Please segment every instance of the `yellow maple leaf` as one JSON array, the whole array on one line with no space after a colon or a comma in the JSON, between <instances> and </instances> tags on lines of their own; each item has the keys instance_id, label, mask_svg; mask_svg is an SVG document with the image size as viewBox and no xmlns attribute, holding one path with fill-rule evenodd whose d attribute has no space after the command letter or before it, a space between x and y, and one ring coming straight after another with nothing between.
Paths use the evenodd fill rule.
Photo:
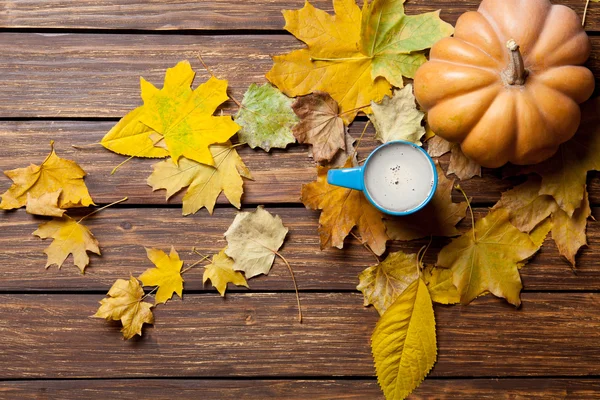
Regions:
<instances>
[{"instance_id":1,"label":"yellow maple leaf","mask_svg":"<svg viewBox=\"0 0 600 400\"><path fill-rule=\"evenodd\" d=\"M72 254L74 259L74 263L83 273L89 262L87 251L100 255L101 253L97 241L89 229L78 221L76 221L66 215L61 218L54 218L53 220L40 224L39 227L33 234L43 239L50 238L55 239L44 251L47 255L47 259L46 268L55 264L60 268L68 256Z\"/></svg>"},{"instance_id":2,"label":"yellow maple leaf","mask_svg":"<svg viewBox=\"0 0 600 400\"><path fill-rule=\"evenodd\" d=\"M329 185L327 181L327 173L330 168L318 166L317 171L317 181L302 186L301 200L308 208L322 210L319 220L319 231L322 249L331 246L343 249L344 239L356 225L363 242L367 243L377 255L381 255L385 250L388 237L386 233L386 228L382 220L383 214L372 205L360 191ZM352 167L352 162L348 158L344 167Z\"/></svg>"},{"instance_id":3,"label":"yellow maple leaf","mask_svg":"<svg viewBox=\"0 0 600 400\"><path fill-rule=\"evenodd\" d=\"M181 275L181 270L183 263L180 259L178 254L172 246L169 255L158 249L146 249L147 255L150 261L157 267L148 269L138 277L144 286L158 286L158 290L156 294L156 304L165 303L176 293L181 299L183 288L183 279Z\"/></svg>"},{"instance_id":4,"label":"yellow maple leaf","mask_svg":"<svg viewBox=\"0 0 600 400\"><path fill-rule=\"evenodd\" d=\"M56 190L58 191L46 193L36 198L32 197L31 193L27 193L26 208L26 212L33 215L62 217L66 210L59 208L58 203L62 189Z\"/></svg>"},{"instance_id":5,"label":"yellow maple leaf","mask_svg":"<svg viewBox=\"0 0 600 400\"><path fill-rule=\"evenodd\" d=\"M3 172L14 182L10 188L3 194L0 209L8 210L18 208L26 205L28 196L39 199L44 195L60 190L57 206L58 208L83 207L94 204L83 179L87 175L74 161L66 160L57 156L54 150L54 143L52 140L50 153L40 166L32 164L27 167Z\"/></svg>"},{"instance_id":6,"label":"yellow maple leaf","mask_svg":"<svg viewBox=\"0 0 600 400\"><path fill-rule=\"evenodd\" d=\"M391 85L402 87L402 76L412 77L419 66L427 60L420 50L424 50L443 37L448 36L453 32L453 28L439 19L439 13L428 13L416 16L404 15L403 0L383 0L365 1L362 12L353 0L333 0L334 16L316 8L307 1L302 9L282 11L286 22L285 29L307 44L308 48L294 51L288 54L274 57L274 65L266 77L288 96L292 97L308 94L319 90L328 92L339 104L345 123L351 122L358 112L355 108L366 106L391 94Z\"/></svg>"},{"instance_id":7,"label":"yellow maple leaf","mask_svg":"<svg viewBox=\"0 0 600 400\"><path fill-rule=\"evenodd\" d=\"M209 280L222 296L224 296L228 283L232 283L238 286L242 286L249 287L245 278L242 273L233 269L234 264L234 260L225 254L225 249L222 249L219 253L214 255L212 259L212 263L206 266L203 275L203 283L205 283Z\"/></svg>"},{"instance_id":8,"label":"yellow maple leaf","mask_svg":"<svg viewBox=\"0 0 600 400\"><path fill-rule=\"evenodd\" d=\"M210 150L215 161L215 167L202 164L186 158L181 158L177 166L171 159L159 162L153 166L153 172L146 182L155 190L165 189L167 200L183 188L189 187L183 198L183 215L188 215L196 212L205 206L211 215L219 195L223 191L229 202L239 209L241 205L241 197L243 193L243 178L252 179L250 172L235 149L228 143L211 145Z\"/></svg>"},{"instance_id":9,"label":"yellow maple leaf","mask_svg":"<svg viewBox=\"0 0 600 400\"><path fill-rule=\"evenodd\" d=\"M439 268L432 265L427 265L422 270L422 279L426 284L433 302L444 304L455 304L460 302L460 296L456 287L453 282L453 272L451 269Z\"/></svg>"},{"instance_id":10,"label":"yellow maple leaf","mask_svg":"<svg viewBox=\"0 0 600 400\"><path fill-rule=\"evenodd\" d=\"M229 98L226 93L227 81L212 77L193 91L190 87L195 75L188 61L182 61L174 67L167 70L163 88L159 90L150 83L141 78L141 91L144 105L134 110L124 117L101 141L105 147L119 154L140 157L163 157L170 155L176 164L182 156L200 163L215 165L209 149L210 144L225 142L239 130L239 126L233 122L230 116L212 116L217 107ZM166 149L161 146L163 141Z\"/></svg>"},{"instance_id":11,"label":"yellow maple leaf","mask_svg":"<svg viewBox=\"0 0 600 400\"><path fill-rule=\"evenodd\" d=\"M138 280L131 276L129 280L117 279L109 291L108 297L100 301L101 305L93 317L103 318L108 321L115 320L121 320L123 327L121 331L123 335L124 339L129 339L136 335L142 335L142 327L144 323L153 324L154 318L151 310L153 305L143 301L144 292Z\"/></svg>"}]
</instances>

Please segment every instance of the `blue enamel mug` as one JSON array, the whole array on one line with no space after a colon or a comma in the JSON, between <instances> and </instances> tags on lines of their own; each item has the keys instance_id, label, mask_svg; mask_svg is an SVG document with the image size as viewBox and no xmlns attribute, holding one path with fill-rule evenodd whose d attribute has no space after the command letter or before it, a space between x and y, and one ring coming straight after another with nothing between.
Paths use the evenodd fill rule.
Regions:
<instances>
[{"instance_id":1,"label":"blue enamel mug","mask_svg":"<svg viewBox=\"0 0 600 400\"><path fill-rule=\"evenodd\" d=\"M414 213L423 208L432 198L436 190L438 177L434 162L423 148L413 143L399 140L386 143L375 149L368 157L362 166L352 168L328 170L327 183L334 185L362 191L367 199L378 209L384 213L397 216L402 216Z\"/></svg>"}]
</instances>

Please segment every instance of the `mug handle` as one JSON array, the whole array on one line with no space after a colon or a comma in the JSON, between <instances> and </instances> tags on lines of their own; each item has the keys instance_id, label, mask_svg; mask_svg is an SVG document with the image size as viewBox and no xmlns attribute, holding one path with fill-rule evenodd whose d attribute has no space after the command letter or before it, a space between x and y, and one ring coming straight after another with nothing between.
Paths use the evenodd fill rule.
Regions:
<instances>
[{"instance_id":1,"label":"mug handle","mask_svg":"<svg viewBox=\"0 0 600 400\"><path fill-rule=\"evenodd\" d=\"M333 169L328 171L327 177L327 181L329 184L343 187L363 191L364 189L364 175L363 177L364 167L362 166L358 167L342 169Z\"/></svg>"}]
</instances>

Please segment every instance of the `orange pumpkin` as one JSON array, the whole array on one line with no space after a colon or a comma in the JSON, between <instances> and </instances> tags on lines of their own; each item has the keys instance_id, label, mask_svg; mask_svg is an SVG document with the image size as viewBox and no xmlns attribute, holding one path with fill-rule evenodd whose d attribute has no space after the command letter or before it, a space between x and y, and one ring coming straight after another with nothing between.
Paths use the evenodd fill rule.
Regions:
<instances>
[{"instance_id":1,"label":"orange pumpkin","mask_svg":"<svg viewBox=\"0 0 600 400\"><path fill-rule=\"evenodd\" d=\"M582 66L590 54L591 46L577 14L566 6L552 4L547 0L483 0L477 12L466 12L457 21L454 37L442 39L432 47L429 60L417 72L414 79L415 94L418 101L428 113L428 122L434 132L447 140L460 143L463 151L469 158L485 167L498 167L510 162L517 164L531 164L540 162L555 154L559 145L572 137L580 124L580 104L590 97L594 89L594 77L590 70Z\"/></svg>"}]
</instances>

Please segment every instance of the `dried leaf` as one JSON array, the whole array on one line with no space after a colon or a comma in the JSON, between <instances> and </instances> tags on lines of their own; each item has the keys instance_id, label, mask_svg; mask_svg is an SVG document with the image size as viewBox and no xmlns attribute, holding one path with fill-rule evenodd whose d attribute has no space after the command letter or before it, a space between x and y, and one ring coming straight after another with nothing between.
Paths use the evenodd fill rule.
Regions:
<instances>
[{"instance_id":1,"label":"dried leaf","mask_svg":"<svg viewBox=\"0 0 600 400\"><path fill-rule=\"evenodd\" d=\"M244 95L241 106L234 120L241 126L238 136L241 142L245 142L252 148L259 147L268 152L272 148L285 148L288 144L296 142L291 128L299 121L291 108L293 101L268 83L261 86L252 83Z\"/></svg>"},{"instance_id":2,"label":"dried leaf","mask_svg":"<svg viewBox=\"0 0 600 400\"><path fill-rule=\"evenodd\" d=\"M277 252L283 243L288 231L282 222L280 216L274 216L260 206L253 212L241 212L237 214L232 224L225 233L228 245L224 253L234 260L234 270L243 271L248 279L260 274L268 274L271 268Z\"/></svg>"},{"instance_id":3,"label":"dried leaf","mask_svg":"<svg viewBox=\"0 0 600 400\"><path fill-rule=\"evenodd\" d=\"M387 399L404 399L421 383L436 362L437 352L435 321L432 302L426 285L422 280L417 278L401 295L379 320L372 335L371 344L378 381Z\"/></svg>"},{"instance_id":4,"label":"dried leaf","mask_svg":"<svg viewBox=\"0 0 600 400\"><path fill-rule=\"evenodd\" d=\"M212 77L193 91L190 87L196 75L188 61L182 61L174 67L167 70L163 88L159 90L150 83L141 78L141 89L144 105L134 110L124 117L101 141L102 145L108 149L120 154L138 157L162 157L170 155L175 163L182 157L209 165L215 165L208 145L225 142L238 131L239 127L229 116L216 116L212 115L220 104L227 100L227 81ZM159 145L163 140L168 152ZM140 123L151 129L141 128Z\"/></svg>"},{"instance_id":5,"label":"dried leaf","mask_svg":"<svg viewBox=\"0 0 600 400\"><path fill-rule=\"evenodd\" d=\"M467 206L467 202L455 203L452 202L452 191L454 187L454 181L446 178L443 171L436 162L436 167L438 174L438 183L436 191L430 202L422 209L413 214L400 217L386 217L385 222L388 236L393 240L411 240L429 236L456 236L461 233L454 226L465 217Z\"/></svg>"},{"instance_id":6,"label":"dried leaf","mask_svg":"<svg viewBox=\"0 0 600 400\"><path fill-rule=\"evenodd\" d=\"M493 208L494 211L500 208L506 209L509 212L510 222L521 231L525 232L529 232L554 212L558 210L558 206L553 197L546 195L539 195L541 184L541 178L534 176L530 176L527 181L506 192L502 193L502 197Z\"/></svg>"},{"instance_id":7,"label":"dried leaf","mask_svg":"<svg viewBox=\"0 0 600 400\"><path fill-rule=\"evenodd\" d=\"M317 91L310 95L298 98L292 105L293 110L301 120L293 129L293 133L299 143L307 143L312 145L312 150L313 158L318 162L328 161L332 159L340 149L346 151L346 128L340 115L337 103L330 97L328 93Z\"/></svg>"},{"instance_id":8,"label":"dried leaf","mask_svg":"<svg viewBox=\"0 0 600 400\"><path fill-rule=\"evenodd\" d=\"M57 191L45 193L36 198L32 197L31 193L27 193L26 208L26 212L30 214L35 215L57 217L62 217L66 210L59 208L58 203L62 189L58 189Z\"/></svg>"},{"instance_id":9,"label":"dried leaf","mask_svg":"<svg viewBox=\"0 0 600 400\"><path fill-rule=\"evenodd\" d=\"M460 302L460 295L456 287L453 282L453 273L452 269L438 268L432 265L428 265L423 268L422 273L422 277L428 288L432 301L441 304L455 304Z\"/></svg>"},{"instance_id":10,"label":"dried leaf","mask_svg":"<svg viewBox=\"0 0 600 400\"><path fill-rule=\"evenodd\" d=\"M32 164L28 167L5 171L5 175L13 181L11 187L3 194L0 209L8 210L18 208L26 205L28 196L39 199L41 196L61 190L58 200L57 208L85 207L94 204L83 179L87 175L74 161L66 160L57 156L54 150L53 142L51 142L51 152L40 166Z\"/></svg>"},{"instance_id":11,"label":"dried leaf","mask_svg":"<svg viewBox=\"0 0 600 400\"><path fill-rule=\"evenodd\" d=\"M103 318L108 321L115 320L121 320L123 327L121 331L125 340L129 339L136 335L142 335L142 327L144 323L153 324L154 318L151 310L154 305L142 301L144 292L139 282L133 276L129 280L117 279L108 292L108 297L100 301L101 306L92 317Z\"/></svg>"},{"instance_id":12,"label":"dried leaf","mask_svg":"<svg viewBox=\"0 0 600 400\"><path fill-rule=\"evenodd\" d=\"M155 190L166 189L166 196L167 200L183 188L189 187L183 198L183 215L188 215L196 212L205 206L211 215L218 196L223 191L229 202L237 208L241 207L241 197L243 193L243 182L242 177L252 179L252 176L235 149L228 143L211 145L210 150L215 161L215 167L195 162L186 158L180 158L178 166L170 159L153 164L153 172L146 182Z\"/></svg>"},{"instance_id":13,"label":"dried leaf","mask_svg":"<svg viewBox=\"0 0 600 400\"><path fill-rule=\"evenodd\" d=\"M344 239L356 225L362 239L377 255L381 255L385 250L388 237L385 230L385 226L382 220L383 214L367 201L362 192L327 184L327 173L330 168L326 167L317 167L317 181L303 185L301 199L305 206L314 210L322 210L319 220L319 229L321 248L332 247L343 248ZM352 166L351 160L347 160L344 167Z\"/></svg>"},{"instance_id":14,"label":"dried leaf","mask_svg":"<svg viewBox=\"0 0 600 400\"><path fill-rule=\"evenodd\" d=\"M274 57L274 66L267 74L267 78L288 96L293 97L326 90L339 105L345 124L350 123L358 112L357 108L367 105L372 101L379 101L386 95L391 95L391 85L403 87L402 76L412 77L419 66L427 60L420 50L424 50L443 37L452 34L453 28L439 19L437 12L415 16L405 16L402 1L396 0L375 0L370 3L366 2L362 12L353 0L333 0L335 17L314 7L308 1L301 10L287 10L283 12L286 22L285 29L307 44L308 48L294 51L288 54ZM368 107L364 112L369 113Z\"/></svg>"},{"instance_id":15,"label":"dried leaf","mask_svg":"<svg viewBox=\"0 0 600 400\"><path fill-rule=\"evenodd\" d=\"M434 136L427 140L427 150L428 154L432 157L439 157L451 151L454 144L448 141L437 135L433 134Z\"/></svg>"},{"instance_id":16,"label":"dried leaf","mask_svg":"<svg viewBox=\"0 0 600 400\"><path fill-rule=\"evenodd\" d=\"M47 256L46 268L55 264L60 268L68 256L72 254L74 259L74 263L83 273L86 267L89 263L89 258L86 251L89 251L99 255L101 254L98 246L98 242L88 228L66 215L61 218L54 218L53 220L40 224L38 228L33 234L43 239L50 238L55 239L44 251Z\"/></svg>"},{"instance_id":17,"label":"dried leaf","mask_svg":"<svg viewBox=\"0 0 600 400\"><path fill-rule=\"evenodd\" d=\"M357 152L355 150L355 146L356 140L348 133L346 128L345 141L345 150L339 150L331 160L331 161L325 163L321 163L322 166L326 166L330 168L342 168L351 157L350 161L352 166L358 166ZM312 159L312 148L309 148L308 154Z\"/></svg>"},{"instance_id":18,"label":"dried leaf","mask_svg":"<svg viewBox=\"0 0 600 400\"><path fill-rule=\"evenodd\" d=\"M581 247L587 245L586 230L587 220L591 214L587 191L585 191L583 201L580 208L576 209L571 217L561 209L556 210L552 215L552 237L556 244L559 251L574 267L576 266L575 257Z\"/></svg>"},{"instance_id":19,"label":"dried leaf","mask_svg":"<svg viewBox=\"0 0 600 400\"><path fill-rule=\"evenodd\" d=\"M359 274L359 284L356 288L364 294L364 306L372 304L381 316L397 299L407 287L419 278L419 270L420 264L417 258L417 254L409 254L399 251L400 252L390 253L385 260L374 266L369 267Z\"/></svg>"},{"instance_id":20,"label":"dried leaf","mask_svg":"<svg viewBox=\"0 0 600 400\"><path fill-rule=\"evenodd\" d=\"M453 272L453 281L460 294L462 304L467 304L477 297L488 291L496 296L505 298L512 304L519 307L520 303L519 293L522 287L517 263L528 259L538 251L539 247L532 240L528 234L520 231L510 223L508 210L503 209L497 209L476 222L474 229L453 240L439 252L437 265L446 268L451 268Z\"/></svg>"},{"instance_id":21,"label":"dried leaf","mask_svg":"<svg viewBox=\"0 0 600 400\"><path fill-rule=\"evenodd\" d=\"M481 167L464 155L458 144L449 142L438 136L434 136L427 141L428 146L427 149L429 154L433 157L439 157L448 152L451 152L450 160L447 172L449 174L454 174L461 180L466 180L471 178L474 176L481 176Z\"/></svg>"},{"instance_id":22,"label":"dried leaf","mask_svg":"<svg viewBox=\"0 0 600 400\"><path fill-rule=\"evenodd\" d=\"M375 138L383 143L396 140L402 140L421 145L420 139L425 135L425 129L422 125L422 120L425 114L417 109L417 107L412 84L408 84L404 88L394 91L393 97L384 97L380 104L373 102L371 104L372 114L367 115L375 127L376 133Z\"/></svg>"},{"instance_id":23,"label":"dried leaf","mask_svg":"<svg viewBox=\"0 0 600 400\"><path fill-rule=\"evenodd\" d=\"M183 263L180 259L178 254L172 246L169 255L158 249L146 249L148 259L157 267L148 269L138 277L144 286L158 286L155 298L155 304L165 303L176 293L181 299L183 288L183 279L181 275L181 270Z\"/></svg>"},{"instance_id":24,"label":"dried leaf","mask_svg":"<svg viewBox=\"0 0 600 400\"><path fill-rule=\"evenodd\" d=\"M225 249L223 249L217 254L213 255L212 263L206 266L203 275L203 284L210 280L213 286L217 289L221 296L225 296L225 292L227 288L228 283L232 283L238 286L242 286L249 287L245 278L241 272L234 270L234 260L225 254Z\"/></svg>"}]
</instances>

